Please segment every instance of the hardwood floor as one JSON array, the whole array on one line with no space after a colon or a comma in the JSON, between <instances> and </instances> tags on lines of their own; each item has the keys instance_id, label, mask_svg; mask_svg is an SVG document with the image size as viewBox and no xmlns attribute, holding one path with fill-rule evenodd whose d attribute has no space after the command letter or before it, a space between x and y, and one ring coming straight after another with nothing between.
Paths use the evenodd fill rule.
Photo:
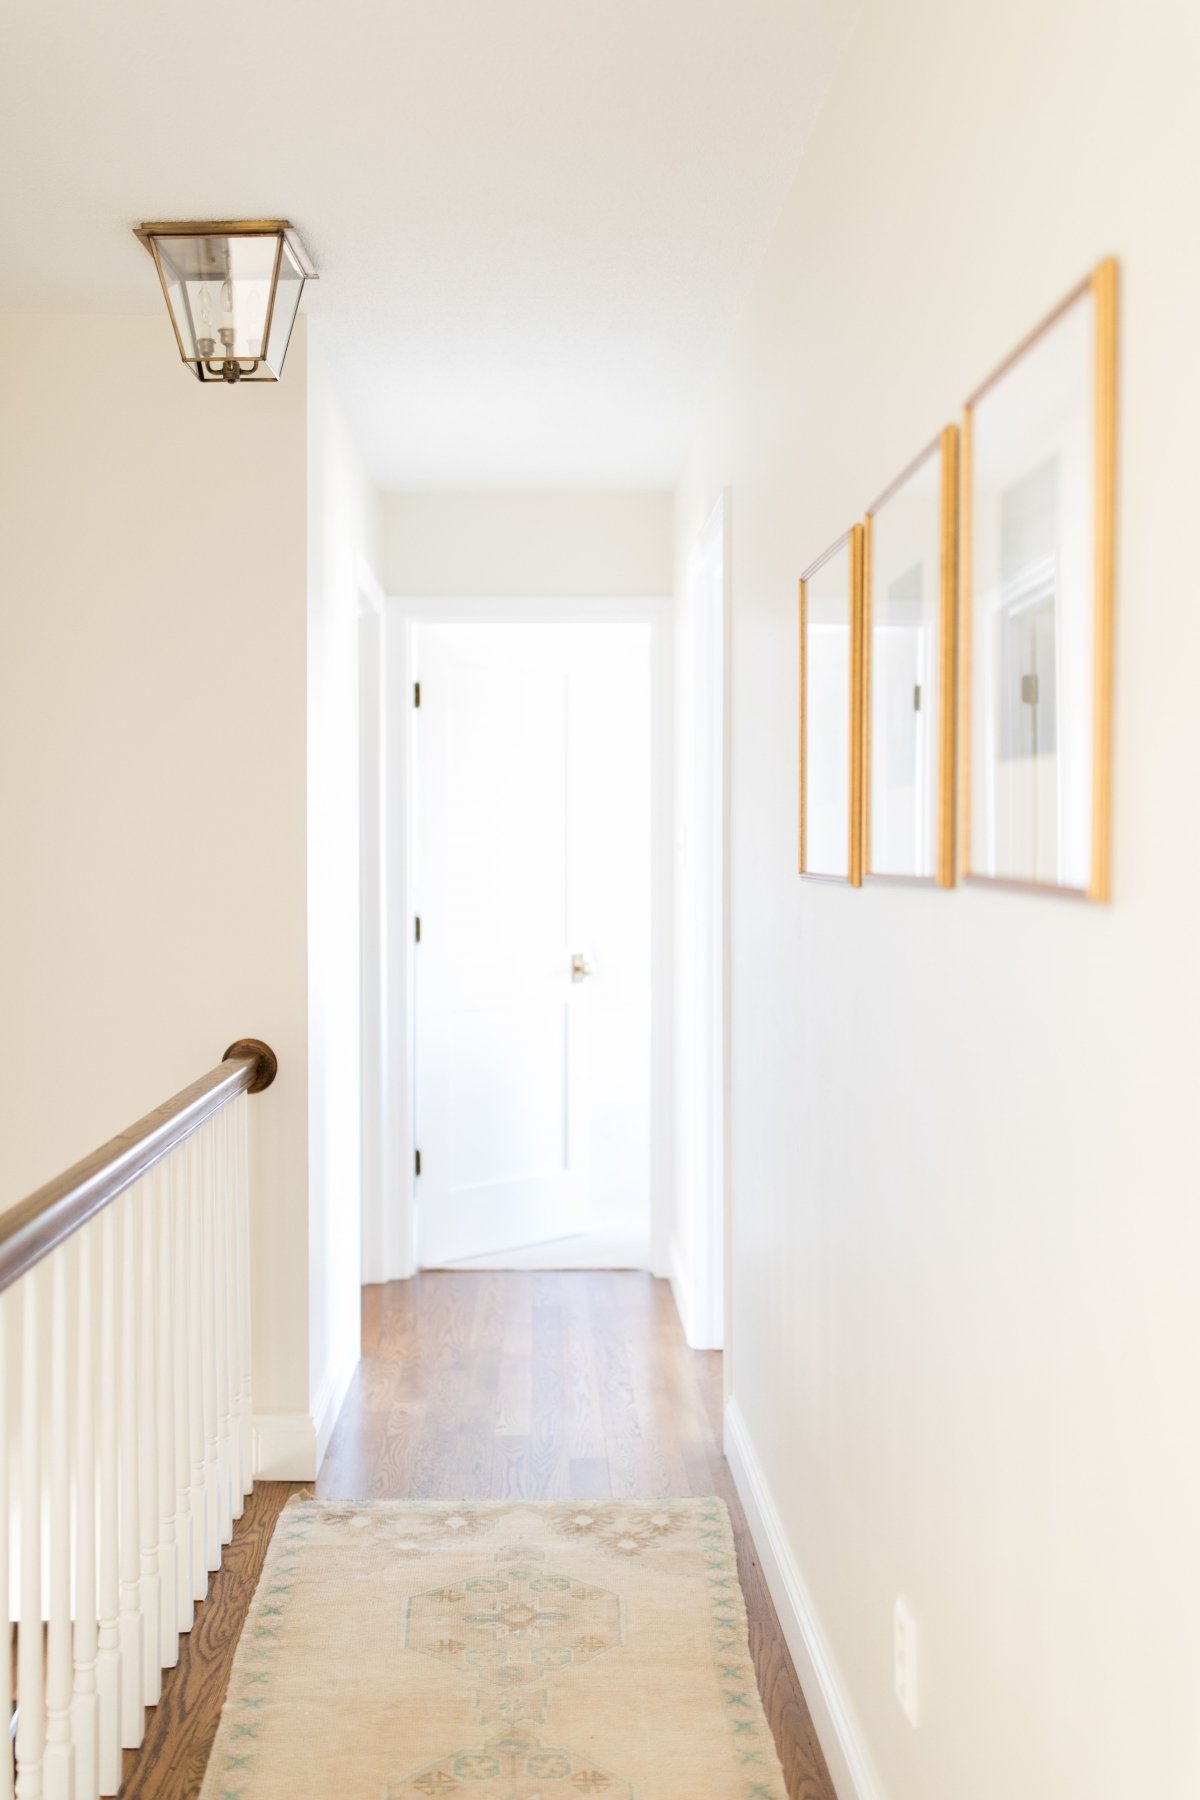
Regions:
<instances>
[{"instance_id":1,"label":"hardwood floor","mask_svg":"<svg viewBox=\"0 0 1200 1800\"><path fill-rule=\"evenodd\" d=\"M835 1800L829 1778L721 1450L721 1357L687 1350L668 1284L639 1273L452 1272L364 1290L364 1352L314 1490L322 1497L657 1497L718 1494L730 1505L748 1614L751 1652L792 1800ZM259 1483L175 1670L164 1676L162 1703L148 1718L144 1748L126 1760L126 1800L189 1800L197 1794L215 1731L237 1638L279 1509L300 1484Z\"/></svg>"},{"instance_id":2,"label":"hardwood floor","mask_svg":"<svg viewBox=\"0 0 1200 1800\"><path fill-rule=\"evenodd\" d=\"M304 1484L257 1482L218 1572L210 1578L208 1597L198 1606L192 1631L181 1640L178 1667L163 1672L160 1705L146 1712L146 1732L140 1751L124 1753L124 1780L120 1794L128 1800L191 1800L199 1792L226 1691L234 1650L252 1597L278 1513L292 1493L306 1491Z\"/></svg>"}]
</instances>

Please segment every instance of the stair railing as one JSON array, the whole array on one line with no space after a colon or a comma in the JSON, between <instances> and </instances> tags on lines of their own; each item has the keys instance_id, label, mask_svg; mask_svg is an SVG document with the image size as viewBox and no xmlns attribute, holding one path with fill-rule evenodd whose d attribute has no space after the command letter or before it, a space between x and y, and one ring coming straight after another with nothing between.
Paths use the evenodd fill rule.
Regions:
<instances>
[{"instance_id":1,"label":"stair railing","mask_svg":"<svg viewBox=\"0 0 1200 1800\"><path fill-rule=\"evenodd\" d=\"M0 1217L0 1620L4 1625L3 1667L15 1671L10 1743L0 1742L0 1800L97 1800L121 1788L123 1750L141 1747L147 1707L158 1703L162 1670L172 1667L252 1486L250 1348L250 1200L247 1097L269 1086L277 1071L274 1053L257 1039L233 1043L218 1067Z\"/></svg>"}]
</instances>

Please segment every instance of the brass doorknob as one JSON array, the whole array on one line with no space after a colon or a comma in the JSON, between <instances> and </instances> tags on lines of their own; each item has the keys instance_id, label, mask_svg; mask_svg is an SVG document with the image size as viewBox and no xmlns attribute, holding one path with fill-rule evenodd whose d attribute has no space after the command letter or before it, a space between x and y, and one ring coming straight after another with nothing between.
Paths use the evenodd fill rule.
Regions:
<instances>
[{"instance_id":1,"label":"brass doorknob","mask_svg":"<svg viewBox=\"0 0 1200 1800\"><path fill-rule=\"evenodd\" d=\"M573 983L580 983L592 975L593 971L583 953L573 953L571 961L571 979Z\"/></svg>"}]
</instances>

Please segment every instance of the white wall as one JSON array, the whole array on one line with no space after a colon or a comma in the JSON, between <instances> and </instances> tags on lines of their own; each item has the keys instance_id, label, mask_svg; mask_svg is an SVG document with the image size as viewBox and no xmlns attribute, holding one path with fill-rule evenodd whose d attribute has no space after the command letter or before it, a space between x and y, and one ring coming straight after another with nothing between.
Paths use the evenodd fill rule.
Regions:
<instances>
[{"instance_id":1,"label":"white wall","mask_svg":"<svg viewBox=\"0 0 1200 1800\"><path fill-rule=\"evenodd\" d=\"M347 429L321 354L318 326L310 326L308 377L308 778L309 1232L309 1383L318 1465L360 1350L360 1206L361 1194L360 1029L359 639L362 584L377 556L375 498Z\"/></svg>"},{"instance_id":2,"label":"white wall","mask_svg":"<svg viewBox=\"0 0 1200 1800\"><path fill-rule=\"evenodd\" d=\"M750 302L678 496L678 570L723 481L732 482L734 555L732 909L734 1447L745 1488L775 1522L776 1587L787 1609L804 1595L857 1741L861 1790L896 1800L1113 1800L1133 1794L1183 1800L1199 1792L1200 1414L1195 1074L1200 975L1196 945L1195 702L1200 623L1189 559L1200 461L1200 365L1194 351L1200 239L1188 229L1200 156L1200 12L1179 0L1148 11L1111 0L867 0ZM1046 310L1109 250L1123 262L1113 903L1105 908L971 888L947 893L807 884L796 877L796 576L875 496ZM891 1615L903 1590L920 1631L921 1725L912 1730L891 1693ZM828 1744L848 1800L847 1758Z\"/></svg>"},{"instance_id":3,"label":"white wall","mask_svg":"<svg viewBox=\"0 0 1200 1800\"><path fill-rule=\"evenodd\" d=\"M669 493L522 494L393 494L382 497L380 579L388 594L397 597L485 596L490 597L649 597L672 591L672 502Z\"/></svg>"},{"instance_id":4,"label":"white wall","mask_svg":"<svg viewBox=\"0 0 1200 1800\"><path fill-rule=\"evenodd\" d=\"M305 829L305 372L302 333L282 385L249 392L201 388L181 370L165 317L4 317L0 338L0 1208L12 1203L214 1065L232 1038L257 1034L274 1045L281 1067L275 1086L250 1102L254 1153L254 1385L257 1410L302 1418L308 1414Z\"/></svg>"}]
</instances>

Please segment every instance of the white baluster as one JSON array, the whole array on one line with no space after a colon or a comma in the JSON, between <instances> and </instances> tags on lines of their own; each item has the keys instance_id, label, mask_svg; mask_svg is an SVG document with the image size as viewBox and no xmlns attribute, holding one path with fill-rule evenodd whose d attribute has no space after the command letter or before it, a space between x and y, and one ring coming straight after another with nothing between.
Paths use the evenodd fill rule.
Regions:
<instances>
[{"instance_id":1,"label":"white baluster","mask_svg":"<svg viewBox=\"0 0 1200 1800\"><path fill-rule=\"evenodd\" d=\"M161 1178L153 1197L158 1223L158 1248L155 1284L158 1326L157 1339L159 1568L160 1586L160 1658L163 1669L174 1667L178 1661L178 1619L176 1517L174 1326L172 1315L172 1296L176 1184L172 1165L178 1160L178 1151L161 1165Z\"/></svg>"},{"instance_id":2,"label":"white baluster","mask_svg":"<svg viewBox=\"0 0 1200 1800\"><path fill-rule=\"evenodd\" d=\"M202 1177L200 1194L202 1223L201 1287L201 1341L205 1447L204 1470L206 1531L205 1537L206 1565L210 1572L219 1569L221 1558L221 1531L218 1428L218 1406L216 1388L216 1342L215 1252L214 1247L215 1215L214 1194L216 1174L211 1131L207 1125L196 1134L200 1140Z\"/></svg>"},{"instance_id":3,"label":"white baluster","mask_svg":"<svg viewBox=\"0 0 1200 1800\"><path fill-rule=\"evenodd\" d=\"M221 1120L225 1142L226 1195L225 1200L227 1385L229 1398L231 1523L241 1517L244 1509L244 1492L242 1475L241 1382L238 1330L238 1178L234 1107L233 1102L222 1111Z\"/></svg>"},{"instance_id":4,"label":"white baluster","mask_svg":"<svg viewBox=\"0 0 1200 1800\"><path fill-rule=\"evenodd\" d=\"M9 1469L10 1463L9 1384L9 1314L7 1294L0 1294L0 1650L2 1654L4 1706L1 1722L3 1731L0 1741L0 1800L12 1800L14 1789L14 1771L10 1741L12 1642L9 1577L10 1523Z\"/></svg>"},{"instance_id":5,"label":"white baluster","mask_svg":"<svg viewBox=\"0 0 1200 1800\"><path fill-rule=\"evenodd\" d=\"M205 1127L212 1140L215 1166L213 1201L213 1252L215 1376L217 1419L219 1502L221 1544L228 1543L232 1536L233 1513L229 1362L230 1334L228 1280L228 1206L229 1188L228 1143L224 1116L217 1116Z\"/></svg>"},{"instance_id":6,"label":"white baluster","mask_svg":"<svg viewBox=\"0 0 1200 1800\"><path fill-rule=\"evenodd\" d=\"M137 1325L138 1314L136 1216L138 1196L135 1188L119 1199L120 1283L118 1310L120 1325L119 1494L120 1544L121 1743L127 1749L139 1748L144 1730L143 1621L141 1609L138 1462L138 1428Z\"/></svg>"},{"instance_id":7,"label":"white baluster","mask_svg":"<svg viewBox=\"0 0 1200 1800\"><path fill-rule=\"evenodd\" d=\"M174 1371L176 1519L176 1633L190 1631L194 1618L192 1558L191 1472L188 1303L189 1281L189 1253L188 1230L190 1201L189 1178L191 1170L190 1139L170 1160L173 1187L174 1243L171 1315L174 1338Z\"/></svg>"},{"instance_id":8,"label":"white baluster","mask_svg":"<svg viewBox=\"0 0 1200 1800\"><path fill-rule=\"evenodd\" d=\"M244 1494L249 1495L253 1486L253 1415L250 1316L250 1272L251 1238L249 1186L248 1096L242 1093L233 1104L237 1142L239 1276L238 1331L241 1386L242 1472Z\"/></svg>"},{"instance_id":9,"label":"white baluster","mask_svg":"<svg viewBox=\"0 0 1200 1800\"><path fill-rule=\"evenodd\" d=\"M46 1676L46 1744L42 1787L47 1800L74 1800L74 1779L70 1721L72 1669L70 1503L71 1497L68 1322L69 1256L64 1248L49 1256L50 1299L49 1512L49 1603Z\"/></svg>"},{"instance_id":10,"label":"white baluster","mask_svg":"<svg viewBox=\"0 0 1200 1800\"><path fill-rule=\"evenodd\" d=\"M40 1370L40 1294L45 1270L36 1266L21 1281L22 1321L21 1372L21 1498L20 1521L21 1564L18 1639L18 1714L16 1744L16 1793L20 1800L42 1800L45 1727L43 1695L43 1643L41 1593L41 1509L42 1487L39 1378Z\"/></svg>"},{"instance_id":11,"label":"white baluster","mask_svg":"<svg viewBox=\"0 0 1200 1800\"><path fill-rule=\"evenodd\" d=\"M118 1584L118 1560L120 1536L118 1505L118 1398L117 1221L115 1205L107 1207L100 1220L99 1347L99 1395L97 1417L99 1457L98 1602L99 1619L96 1674L98 1722L99 1793L116 1796L122 1781L120 1598Z\"/></svg>"},{"instance_id":12,"label":"white baluster","mask_svg":"<svg viewBox=\"0 0 1200 1800\"><path fill-rule=\"evenodd\" d=\"M143 1629L143 1698L146 1705L156 1705L161 1695L161 1663L160 1640L161 1609L158 1547L159 1517L158 1494L156 1359L157 1319L157 1229L160 1201L159 1165L137 1188L140 1240L140 1290L133 1299L139 1315L138 1460L140 1545L140 1582Z\"/></svg>"},{"instance_id":13,"label":"white baluster","mask_svg":"<svg viewBox=\"0 0 1200 1800\"><path fill-rule=\"evenodd\" d=\"M203 1338L203 1203L204 1161L201 1140L203 1134L199 1131L187 1140L186 1151L188 1158L188 1241L189 1245L188 1304L189 1379L189 1434L191 1465L191 1507L193 1531L192 1566L192 1596L196 1602L206 1597L208 1577L205 1414L203 1392L204 1343Z\"/></svg>"},{"instance_id":14,"label":"white baluster","mask_svg":"<svg viewBox=\"0 0 1200 1800\"><path fill-rule=\"evenodd\" d=\"M74 1686L71 1704L71 1736L74 1748L74 1800L94 1800L99 1790L97 1666L98 1646L96 1500L97 1493L95 1385L96 1380L93 1227L80 1232L75 1249L78 1289L75 1311L77 1330L75 1386L75 1571Z\"/></svg>"}]
</instances>

